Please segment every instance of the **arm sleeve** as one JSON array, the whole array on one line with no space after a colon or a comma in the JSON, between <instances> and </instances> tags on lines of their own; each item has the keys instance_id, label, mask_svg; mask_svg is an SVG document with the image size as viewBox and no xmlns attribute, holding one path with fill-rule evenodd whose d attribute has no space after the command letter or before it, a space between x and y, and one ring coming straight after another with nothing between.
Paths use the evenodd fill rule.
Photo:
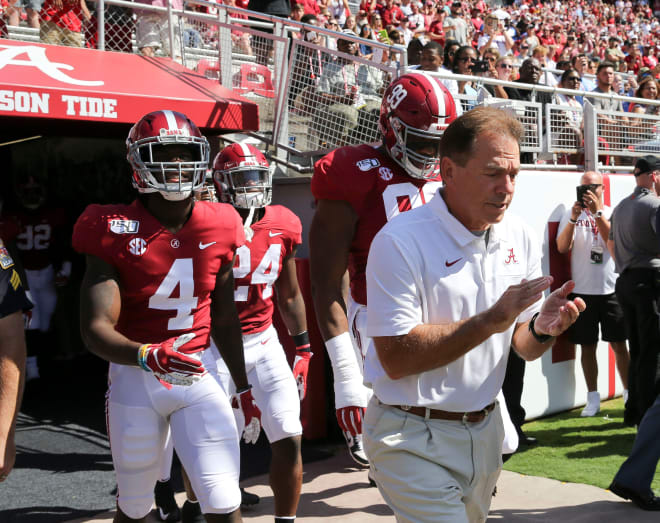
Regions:
<instances>
[{"instance_id":1,"label":"arm sleeve","mask_svg":"<svg viewBox=\"0 0 660 523\"><path fill-rule=\"evenodd\" d=\"M366 272L368 297L368 309L367 330L368 336L389 336L404 335L423 322L421 300L416 275L420 273L420 268L412 266L414 254L410 252L393 237L381 231L375 237L371 245Z\"/></svg>"}]
</instances>

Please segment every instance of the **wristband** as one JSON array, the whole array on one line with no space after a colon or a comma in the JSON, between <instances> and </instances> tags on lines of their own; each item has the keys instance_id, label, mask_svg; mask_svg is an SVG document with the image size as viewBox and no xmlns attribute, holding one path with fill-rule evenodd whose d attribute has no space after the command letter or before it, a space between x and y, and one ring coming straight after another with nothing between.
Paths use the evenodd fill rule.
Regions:
<instances>
[{"instance_id":1,"label":"wristband","mask_svg":"<svg viewBox=\"0 0 660 523\"><path fill-rule=\"evenodd\" d=\"M240 389L237 389L235 393L236 395L240 395L252 389L252 385L250 384L248 384L248 385Z\"/></svg>"},{"instance_id":2,"label":"wristband","mask_svg":"<svg viewBox=\"0 0 660 523\"><path fill-rule=\"evenodd\" d=\"M304 331L299 334L291 336L296 348L296 351L301 352L310 352L310 347L311 347L309 339L308 331Z\"/></svg>"},{"instance_id":3,"label":"wristband","mask_svg":"<svg viewBox=\"0 0 660 523\"><path fill-rule=\"evenodd\" d=\"M573 224L573 225L577 224L577 220L575 220L571 218L569 219L569 223Z\"/></svg>"},{"instance_id":4,"label":"wristband","mask_svg":"<svg viewBox=\"0 0 660 523\"><path fill-rule=\"evenodd\" d=\"M545 343L554 337L554 336L547 334L540 335L536 332L534 327L535 321L539 314L537 311L532 317L528 325L528 329L536 341L540 343Z\"/></svg>"},{"instance_id":5,"label":"wristband","mask_svg":"<svg viewBox=\"0 0 660 523\"><path fill-rule=\"evenodd\" d=\"M150 344L144 344L139 347L137 355L137 361L139 366L144 370L151 373L151 369L147 366L146 362L147 356L147 351Z\"/></svg>"}]
</instances>

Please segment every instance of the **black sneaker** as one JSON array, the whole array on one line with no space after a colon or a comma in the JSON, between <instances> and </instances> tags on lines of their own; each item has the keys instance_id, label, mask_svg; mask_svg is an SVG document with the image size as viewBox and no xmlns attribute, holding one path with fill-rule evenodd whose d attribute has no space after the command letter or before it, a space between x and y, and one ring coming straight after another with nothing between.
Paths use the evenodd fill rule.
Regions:
<instances>
[{"instance_id":1,"label":"black sneaker","mask_svg":"<svg viewBox=\"0 0 660 523\"><path fill-rule=\"evenodd\" d=\"M250 507L256 505L260 502L260 497L255 494L247 492L244 488L240 488L241 494L241 507L243 508Z\"/></svg>"},{"instance_id":2,"label":"black sneaker","mask_svg":"<svg viewBox=\"0 0 660 523\"><path fill-rule=\"evenodd\" d=\"M181 523L205 523L205 519L201 511L200 503L194 503L186 500L182 507L181 512Z\"/></svg>"},{"instance_id":3,"label":"black sneaker","mask_svg":"<svg viewBox=\"0 0 660 523\"><path fill-rule=\"evenodd\" d=\"M157 480L154 492L155 502L159 519L162 521L166 521L171 522L180 520L181 512L175 501L174 494L170 480L163 482Z\"/></svg>"}]
</instances>

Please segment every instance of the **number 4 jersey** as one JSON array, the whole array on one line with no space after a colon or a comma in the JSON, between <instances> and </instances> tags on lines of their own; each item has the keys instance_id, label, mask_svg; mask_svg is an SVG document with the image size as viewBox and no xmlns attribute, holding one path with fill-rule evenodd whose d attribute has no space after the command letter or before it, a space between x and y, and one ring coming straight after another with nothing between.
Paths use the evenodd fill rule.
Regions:
<instances>
[{"instance_id":1,"label":"number 4 jersey","mask_svg":"<svg viewBox=\"0 0 660 523\"><path fill-rule=\"evenodd\" d=\"M210 344L210 312L211 296L221 265L232 262L236 249L245 242L241 218L231 205L205 202L196 202L189 220L179 232L174 234L165 229L143 206L138 199L129 205L90 205L78 219L74 227L73 246L80 253L96 256L116 268L120 278L121 310L116 330L131 340L144 343L157 343L186 332L193 332L197 336L182 348L187 353L203 350Z\"/></svg>"},{"instance_id":2,"label":"number 4 jersey","mask_svg":"<svg viewBox=\"0 0 660 523\"><path fill-rule=\"evenodd\" d=\"M409 177L401 167L380 150L368 145L342 147L331 152L316 163L311 185L312 193L317 200L337 200L349 202L358 217L355 233L350 248L348 264L352 299L361 304L367 305L365 272L370 245L377 232L391 219L400 213L427 203L441 185L440 181L430 181Z\"/></svg>"},{"instance_id":3,"label":"number 4 jersey","mask_svg":"<svg viewBox=\"0 0 660 523\"><path fill-rule=\"evenodd\" d=\"M279 276L285 260L302 241L302 226L298 217L285 207L277 205L266 206L263 218L250 226L255 233L251 241L238 248L233 271L235 282L235 300L244 335L262 332L271 325L274 307L273 300L273 285Z\"/></svg>"}]
</instances>

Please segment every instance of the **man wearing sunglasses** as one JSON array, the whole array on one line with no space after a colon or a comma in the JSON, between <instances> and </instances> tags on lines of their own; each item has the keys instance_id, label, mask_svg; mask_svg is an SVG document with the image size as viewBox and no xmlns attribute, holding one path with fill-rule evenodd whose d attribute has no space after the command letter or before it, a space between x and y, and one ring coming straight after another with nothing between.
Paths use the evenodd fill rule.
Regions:
<instances>
[{"instance_id":1,"label":"man wearing sunglasses","mask_svg":"<svg viewBox=\"0 0 660 523\"><path fill-rule=\"evenodd\" d=\"M587 309L568 330L572 342L581 345L581 364L588 392L587 404L581 414L582 418L594 416L600 411L600 395L597 389L598 367L596 352L598 340L599 324L603 341L609 342L615 354L617 369L624 387L624 401L627 397L629 355L627 349L623 312L615 294L615 282L618 276L615 269L614 262L607 249L607 239L609 235L611 208L603 204L603 178L601 174L591 171L583 173L577 193L579 198L564 214L560 223L557 239L557 248L560 253L571 253L571 277L576 283L574 293L585 301Z\"/></svg>"}]
</instances>

